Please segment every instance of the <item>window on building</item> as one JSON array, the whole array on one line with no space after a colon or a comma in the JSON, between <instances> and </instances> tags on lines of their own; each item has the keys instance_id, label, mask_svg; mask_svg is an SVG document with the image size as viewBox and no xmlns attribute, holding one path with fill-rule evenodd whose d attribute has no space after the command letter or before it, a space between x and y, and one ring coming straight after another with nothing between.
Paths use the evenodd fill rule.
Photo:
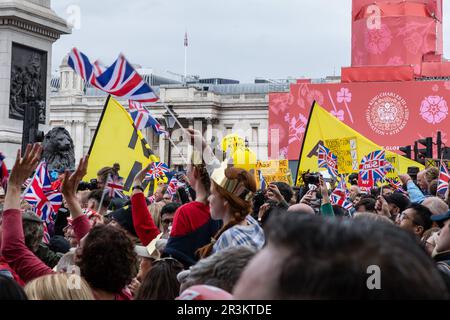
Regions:
<instances>
[{"instance_id":1,"label":"window on building","mask_svg":"<svg viewBox=\"0 0 450 320\"><path fill-rule=\"evenodd\" d=\"M226 126L226 133L227 135L232 134L233 130L233 127L231 126Z\"/></svg>"},{"instance_id":2,"label":"window on building","mask_svg":"<svg viewBox=\"0 0 450 320\"><path fill-rule=\"evenodd\" d=\"M258 144L259 140L258 142L259 139L258 138L258 127L252 127L252 142L256 144Z\"/></svg>"}]
</instances>

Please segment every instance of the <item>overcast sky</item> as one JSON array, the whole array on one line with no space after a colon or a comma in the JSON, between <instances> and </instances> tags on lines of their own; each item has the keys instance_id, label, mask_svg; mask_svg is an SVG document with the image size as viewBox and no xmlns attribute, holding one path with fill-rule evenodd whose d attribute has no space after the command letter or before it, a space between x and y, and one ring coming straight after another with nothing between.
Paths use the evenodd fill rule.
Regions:
<instances>
[{"instance_id":1,"label":"overcast sky","mask_svg":"<svg viewBox=\"0 0 450 320\"><path fill-rule=\"evenodd\" d=\"M159 70L184 73L184 53L183 40L186 29L189 37L188 73L204 77L218 77L236 79L242 82L252 82L256 76L274 79L303 76L317 78L340 73L340 67L350 65L351 13L351 0L126 0L52 0L52 7L61 17L68 18L67 9L72 5L78 5L81 10L80 28L69 35L64 36L53 45L53 71L59 66L65 54L75 45L93 61L100 58L105 64L111 64L122 51L132 63ZM444 9L444 35L448 35L450 30L450 2L445 0ZM446 58L450 56L450 41L443 41Z\"/></svg>"}]
</instances>

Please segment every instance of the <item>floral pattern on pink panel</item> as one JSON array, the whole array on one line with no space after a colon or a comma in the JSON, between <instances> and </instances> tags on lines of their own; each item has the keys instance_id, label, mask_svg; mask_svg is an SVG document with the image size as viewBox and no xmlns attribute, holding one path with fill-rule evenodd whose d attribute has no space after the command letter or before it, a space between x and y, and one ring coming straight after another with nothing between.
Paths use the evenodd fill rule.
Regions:
<instances>
[{"instance_id":1,"label":"floral pattern on pink panel","mask_svg":"<svg viewBox=\"0 0 450 320\"><path fill-rule=\"evenodd\" d=\"M296 141L301 142L303 138L303 136L306 130L306 126L308 121L306 117L304 115L300 114L296 116L291 117L290 114L286 114L285 119L285 121L287 121L289 125L289 144L296 142Z\"/></svg>"},{"instance_id":2,"label":"floral pattern on pink panel","mask_svg":"<svg viewBox=\"0 0 450 320\"><path fill-rule=\"evenodd\" d=\"M331 111L330 113L335 117L341 121L345 121L345 115L344 110L340 110L336 111L332 110Z\"/></svg>"},{"instance_id":3,"label":"floral pattern on pink panel","mask_svg":"<svg viewBox=\"0 0 450 320\"><path fill-rule=\"evenodd\" d=\"M323 106L324 98L323 93L317 90L310 90L307 95L307 100L310 106L315 100L319 105Z\"/></svg>"},{"instance_id":4,"label":"floral pattern on pink panel","mask_svg":"<svg viewBox=\"0 0 450 320\"><path fill-rule=\"evenodd\" d=\"M430 36L430 31L432 34L435 23L436 22L432 21L428 23L422 23L412 22L408 23L403 27L398 30L397 36L404 36L403 44L409 52L415 55L419 53L424 53L429 51L433 49L428 45L427 37Z\"/></svg>"},{"instance_id":5,"label":"floral pattern on pink panel","mask_svg":"<svg viewBox=\"0 0 450 320\"><path fill-rule=\"evenodd\" d=\"M337 93L337 101L340 103L346 102L349 103L352 101L352 94L348 88L340 88L342 89L338 92Z\"/></svg>"},{"instance_id":6,"label":"floral pattern on pink panel","mask_svg":"<svg viewBox=\"0 0 450 320\"><path fill-rule=\"evenodd\" d=\"M282 114L286 112L289 106L288 103L287 99L288 100L285 96L281 95L280 95L273 98L271 106L271 110L274 114L279 115L280 113Z\"/></svg>"},{"instance_id":7,"label":"floral pattern on pink panel","mask_svg":"<svg viewBox=\"0 0 450 320\"><path fill-rule=\"evenodd\" d=\"M412 34L403 41L406 48L410 53L415 54L416 54L421 51L423 44L423 37L417 31Z\"/></svg>"},{"instance_id":8,"label":"floral pattern on pink panel","mask_svg":"<svg viewBox=\"0 0 450 320\"><path fill-rule=\"evenodd\" d=\"M387 65L389 66L393 66L404 65L404 63L403 59L399 56L394 56L396 57L392 57L388 60Z\"/></svg>"},{"instance_id":9,"label":"floral pattern on pink panel","mask_svg":"<svg viewBox=\"0 0 450 320\"><path fill-rule=\"evenodd\" d=\"M370 29L372 30L366 29L365 32L365 46L368 52L374 54L378 55L386 51L390 46L392 42L392 35L391 31L387 25L383 24L379 29Z\"/></svg>"},{"instance_id":10,"label":"floral pattern on pink panel","mask_svg":"<svg viewBox=\"0 0 450 320\"><path fill-rule=\"evenodd\" d=\"M424 120L431 124L437 124L443 121L447 117L448 113L448 105L446 101L443 97L437 96L429 96L423 100L421 105L420 112L421 115Z\"/></svg>"}]
</instances>

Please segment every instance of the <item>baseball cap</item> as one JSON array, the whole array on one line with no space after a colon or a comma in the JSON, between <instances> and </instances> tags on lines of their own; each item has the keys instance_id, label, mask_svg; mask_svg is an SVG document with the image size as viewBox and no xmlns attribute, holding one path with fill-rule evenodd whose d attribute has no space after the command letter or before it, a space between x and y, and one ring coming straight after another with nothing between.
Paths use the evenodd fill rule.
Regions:
<instances>
[{"instance_id":1,"label":"baseball cap","mask_svg":"<svg viewBox=\"0 0 450 320\"><path fill-rule=\"evenodd\" d=\"M444 222L450 219L450 211L447 212L447 213L440 215L433 215L431 218L432 221L437 222Z\"/></svg>"}]
</instances>

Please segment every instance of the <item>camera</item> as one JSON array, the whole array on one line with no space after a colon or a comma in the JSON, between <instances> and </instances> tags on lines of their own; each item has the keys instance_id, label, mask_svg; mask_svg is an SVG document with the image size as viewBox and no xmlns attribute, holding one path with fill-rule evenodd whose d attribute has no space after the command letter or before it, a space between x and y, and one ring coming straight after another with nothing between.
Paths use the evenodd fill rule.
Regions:
<instances>
[{"instance_id":1,"label":"camera","mask_svg":"<svg viewBox=\"0 0 450 320\"><path fill-rule=\"evenodd\" d=\"M318 173L305 173L303 177L303 182L304 180L305 185L317 185L319 184L321 175Z\"/></svg>"},{"instance_id":2,"label":"camera","mask_svg":"<svg viewBox=\"0 0 450 320\"><path fill-rule=\"evenodd\" d=\"M98 187L98 183L97 179L91 179L90 182L80 182L79 186L78 187L77 191L81 191L90 190L90 191L99 189Z\"/></svg>"}]
</instances>

